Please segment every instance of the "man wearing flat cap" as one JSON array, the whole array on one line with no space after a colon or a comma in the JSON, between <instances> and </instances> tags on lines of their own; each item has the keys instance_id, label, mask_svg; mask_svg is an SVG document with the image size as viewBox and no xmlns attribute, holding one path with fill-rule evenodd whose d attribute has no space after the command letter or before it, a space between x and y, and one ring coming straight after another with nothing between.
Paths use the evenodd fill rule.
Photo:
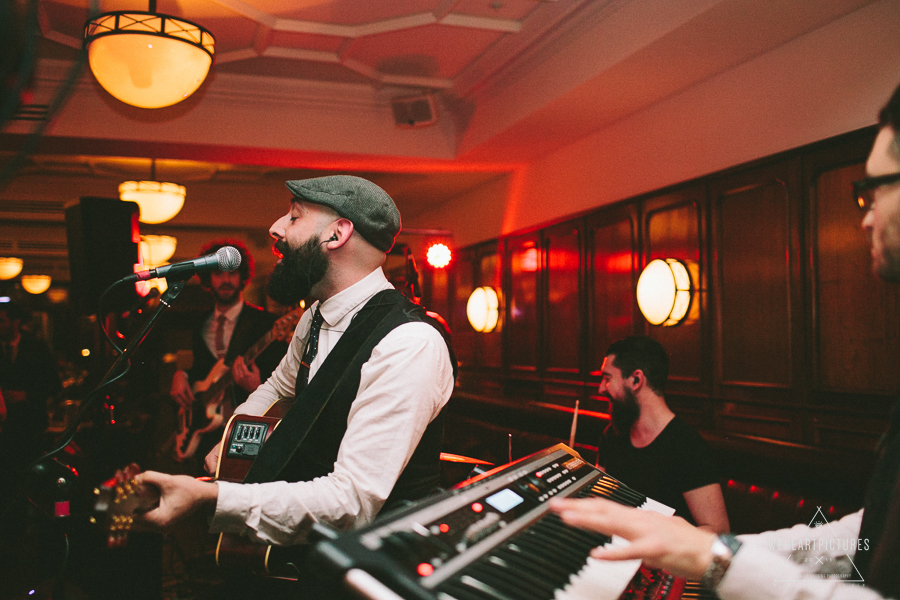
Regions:
<instances>
[{"instance_id":1,"label":"man wearing flat cap","mask_svg":"<svg viewBox=\"0 0 900 600\"><path fill-rule=\"evenodd\" d=\"M424 496L439 483L439 461L442 421L440 414L453 389L455 364L448 341L420 307L411 303L388 283L381 266L401 227L400 216L390 196L377 185L355 176L333 176L286 182L293 195L289 211L269 228L279 259L269 279L268 293L278 301L289 305L304 298L315 299L300 321L287 354L273 374L235 412L259 416L282 397L296 400L261 450L243 484L201 482L188 477L146 472L139 479L162 491L161 507L143 515L144 522L164 529L182 516L204 505L215 509L211 530L241 534L261 543L287 546L304 542L313 523L322 522L344 529L368 523L385 507ZM218 448L207 459L207 468L215 468Z\"/></svg>"}]
</instances>

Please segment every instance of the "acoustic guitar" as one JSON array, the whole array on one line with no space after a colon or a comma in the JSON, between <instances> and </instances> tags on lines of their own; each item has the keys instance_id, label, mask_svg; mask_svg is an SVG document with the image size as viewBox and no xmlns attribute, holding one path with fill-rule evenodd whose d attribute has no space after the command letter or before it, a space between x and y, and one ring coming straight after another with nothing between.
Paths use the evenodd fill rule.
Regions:
<instances>
[{"instance_id":1,"label":"acoustic guitar","mask_svg":"<svg viewBox=\"0 0 900 600\"><path fill-rule=\"evenodd\" d=\"M205 379L195 383L192 389L195 399L190 407L179 408L178 427L175 437L175 459L182 463L194 456L204 434L219 429L226 418L223 402L227 390L234 382L231 366L222 358L214 365ZM297 309L276 320L272 329L243 354L244 363L250 364L272 343L276 341L289 342L304 310Z\"/></svg>"},{"instance_id":2,"label":"acoustic guitar","mask_svg":"<svg viewBox=\"0 0 900 600\"><path fill-rule=\"evenodd\" d=\"M221 443L216 472L215 480L242 483L260 450L294 401L281 399L271 405L263 415L249 415L239 414L232 416L227 425ZM250 570L258 575L288 579L297 579L299 572L298 562L305 546L288 547L267 545L254 542L242 535L221 533L216 551L216 563L220 568L229 569Z\"/></svg>"},{"instance_id":3,"label":"acoustic guitar","mask_svg":"<svg viewBox=\"0 0 900 600\"><path fill-rule=\"evenodd\" d=\"M94 495L93 514L90 518L91 523L100 524L107 537L107 546L111 548L122 547L126 544L128 534L132 528L134 513L150 510L158 506L160 497L159 491L156 487L137 484L134 479L141 469L133 463L116 472L114 476L93 490Z\"/></svg>"}]
</instances>

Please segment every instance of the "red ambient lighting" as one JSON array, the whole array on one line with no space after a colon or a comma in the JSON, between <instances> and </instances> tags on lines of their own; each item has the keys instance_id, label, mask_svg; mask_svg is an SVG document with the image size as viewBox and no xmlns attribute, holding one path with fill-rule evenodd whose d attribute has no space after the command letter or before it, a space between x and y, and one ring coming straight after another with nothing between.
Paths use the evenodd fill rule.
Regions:
<instances>
[{"instance_id":1,"label":"red ambient lighting","mask_svg":"<svg viewBox=\"0 0 900 600\"><path fill-rule=\"evenodd\" d=\"M440 269L445 267L450 263L452 256L451 250L445 244L439 243L430 246L426 252L426 257L427 261L432 267Z\"/></svg>"},{"instance_id":2,"label":"red ambient lighting","mask_svg":"<svg viewBox=\"0 0 900 600\"><path fill-rule=\"evenodd\" d=\"M471 505L471 508L474 512L479 513L483 511L483 505L480 503L476 502Z\"/></svg>"},{"instance_id":3,"label":"red ambient lighting","mask_svg":"<svg viewBox=\"0 0 900 600\"><path fill-rule=\"evenodd\" d=\"M445 523L441 523L439 527L439 531L443 533L447 533L448 532L450 528L448 527L450 526Z\"/></svg>"},{"instance_id":4,"label":"red ambient lighting","mask_svg":"<svg viewBox=\"0 0 900 600\"><path fill-rule=\"evenodd\" d=\"M422 577L427 577L433 574L435 568L429 563L420 563L417 568L417 573Z\"/></svg>"}]
</instances>

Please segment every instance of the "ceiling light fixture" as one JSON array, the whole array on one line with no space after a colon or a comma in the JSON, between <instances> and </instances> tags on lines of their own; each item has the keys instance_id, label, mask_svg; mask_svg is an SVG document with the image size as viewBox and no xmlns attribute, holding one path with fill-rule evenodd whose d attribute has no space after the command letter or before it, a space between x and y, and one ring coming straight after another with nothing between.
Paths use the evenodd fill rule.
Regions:
<instances>
[{"instance_id":1,"label":"ceiling light fixture","mask_svg":"<svg viewBox=\"0 0 900 600\"><path fill-rule=\"evenodd\" d=\"M140 208L140 223L155 224L165 222L176 216L183 206L185 200L186 190L184 186L172 183L156 181L155 159L151 159L151 166L150 181L126 181L119 185L120 200L136 202Z\"/></svg>"},{"instance_id":2,"label":"ceiling light fixture","mask_svg":"<svg viewBox=\"0 0 900 600\"><path fill-rule=\"evenodd\" d=\"M16 277L21 271L23 267L23 259L12 257L0 257L0 280L8 280Z\"/></svg>"},{"instance_id":3,"label":"ceiling light fixture","mask_svg":"<svg viewBox=\"0 0 900 600\"><path fill-rule=\"evenodd\" d=\"M23 275L21 278L22 287L28 292L32 294L40 294L49 289L51 282L51 277L46 275Z\"/></svg>"},{"instance_id":4,"label":"ceiling light fixture","mask_svg":"<svg viewBox=\"0 0 900 600\"><path fill-rule=\"evenodd\" d=\"M142 235L140 245L142 264L148 269L155 268L164 264L174 255L177 245L177 238L172 236L160 235Z\"/></svg>"},{"instance_id":5,"label":"ceiling light fixture","mask_svg":"<svg viewBox=\"0 0 900 600\"><path fill-rule=\"evenodd\" d=\"M149 0L149 11L118 11L104 13L85 23L83 45L87 48L90 67L96 79L105 90L120 101L142 108L159 108L176 104L191 95L205 80L213 60L215 40L211 33L200 25L178 18L156 13L156 0Z\"/></svg>"}]
</instances>

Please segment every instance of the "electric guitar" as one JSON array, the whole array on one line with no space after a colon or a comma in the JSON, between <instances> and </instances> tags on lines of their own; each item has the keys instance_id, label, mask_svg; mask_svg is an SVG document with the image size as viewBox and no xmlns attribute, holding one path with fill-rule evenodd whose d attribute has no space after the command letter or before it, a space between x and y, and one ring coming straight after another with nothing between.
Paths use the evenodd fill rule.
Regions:
<instances>
[{"instance_id":1,"label":"electric guitar","mask_svg":"<svg viewBox=\"0 0 900 600\"><path fill-rule=\"evenodd\" d=\"M219 429L227 417L223 405L226 390L235 382L231 367L222 357L213 367L205 379L195 383L192 389L195 399L190 407L179 408L178 429L175 436L175 458L180 462L190 459L196 452L203 434ZM272 343L279 340L289 342L304 310L296 309L277 320L272 329L243 354L244 363L250 364Z\"/></svg>"}]
</instances>

